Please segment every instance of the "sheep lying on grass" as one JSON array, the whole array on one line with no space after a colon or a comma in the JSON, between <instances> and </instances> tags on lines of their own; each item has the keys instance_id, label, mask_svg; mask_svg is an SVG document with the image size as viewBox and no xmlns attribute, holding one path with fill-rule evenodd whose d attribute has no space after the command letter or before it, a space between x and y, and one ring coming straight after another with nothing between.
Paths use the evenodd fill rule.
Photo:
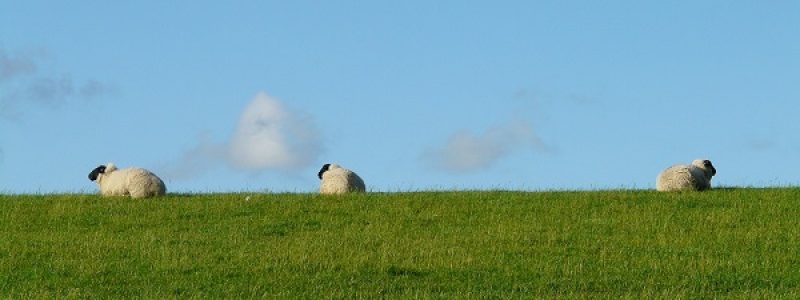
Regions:
<instances>
[{"instance_id":1,"label":"sheep lying on grass","mask_svg":"<svg viewBox=\"0 0 800 300\"><path fill-rule=\"evenodd\" d=\"M154 174L147 170L140 168L133 168L117 169L114 164L109 163L106 165L101 165L91 171L88 177L91 181L95 181L99 186L101 194L105 196L125 196L129 195L133 198L142 198L163 195L166 193L166 187L162 180Z\"/></svg>"},{"instance_id":2,"label":"sheep lying on grass","mask_svg":"<svg viewBox=\"0 0 800 300\"><path fill-rule=\"evenodd\" d=\"M656 188L659 191L670 191L693 190L701 191L711 188L711 178L716 174L716 170L710 160L697 159L693 161L691 165L675 165L668 168L661 172L657 177Z\"/></svg>"},{"instance_id":3,"label":"sheep lying on grass","mask_svg":"<svg viewBox=\"0 0 800 300\"><path fill-rule=\"evenodd\" d=\"M325 164L319 171L318 176L321 180L320 189L320 193L325 194L339 194L351 192L365 192L366 188L363 180L355 173L336 164Z\"/></svg>"}]
</instances>

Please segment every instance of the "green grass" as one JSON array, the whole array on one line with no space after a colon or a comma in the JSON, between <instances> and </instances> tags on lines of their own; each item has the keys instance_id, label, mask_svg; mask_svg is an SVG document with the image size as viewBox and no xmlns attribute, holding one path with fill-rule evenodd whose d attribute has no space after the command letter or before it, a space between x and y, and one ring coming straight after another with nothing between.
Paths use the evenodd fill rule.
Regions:
<instances>
[{"instance_id":1,"label":"green grass","mask_svg":"<svg viewBox=\"0 0 800 300\"><path fill-rule=\"evenodd\" d=\"M311 194L217 194L173 195L154 199L102 198L92 195L0 195L0 294L5 298L255 298L599 298L800 298L800 188L776 189L721 189L700 193L658 193L651 191L546 192L452 192L376 193L342 196L323 196Z\"/></svg>"}]
</instances>

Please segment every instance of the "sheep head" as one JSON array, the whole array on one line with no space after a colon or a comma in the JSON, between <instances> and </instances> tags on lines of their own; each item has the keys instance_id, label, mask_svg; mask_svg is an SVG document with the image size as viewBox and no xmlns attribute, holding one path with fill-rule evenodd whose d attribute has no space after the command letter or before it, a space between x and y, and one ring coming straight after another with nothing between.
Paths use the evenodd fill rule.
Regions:
<instances>
[{"instance_id":1,"label":"sheep head","mask_svg":"<svg viewBox=\"0 0 800 300\"><path fill-rule=\"evenodd\" d=\"M324 164L318 173L318 178L321 179L322 179L323 172L324 173L330 169L331 164Z\"/></svg>"},{"instance_id":2,"label":"sheep head","mask_svg":"<svg viewBox=\"0 0 800 300\"><path fill-rule=\"evenodd\" d=\"M89 173L88 178L92 181L96 181L100 176L100 175L109 173L114 171L118 169L117 168L113 163L107 163L109 164L99 166L94 169Z\"/></svg>"},{"instance_id":3,"label":"sheep head","mask_svg":"<svg viewBox=\"0 0 800 300\"><path fill-rule=\"evenodd\" d=\"M91 181L96 181L99 175L104 173L106 169L106 166L104 165L100 165L94 169L89 173L88 177L90 180Z\"/></svg>"},{"instance_id":4,"label":"sheep head","mask_svg":"<svg viewBox=\"0 0 800 300\"><path fill-rule=\"evenodd\" d=\"M705 175L710 179L712 176L716 175L716 170L711 161L706 159L697 159L692 162L692 165L704 171Z\"/></svg>"},{"instance_id":5,"label":"sheep head","mask_svg":"<svg viewBox=\"0 0 800 300\"><path fill-rule=\"evenodd\" d=\"M320 179L322 179L323 174L328 171L331 170L338 169L342 169L340 168L342 167L337 164L324 164L323 166L318 173L319 180Z\"/></svg>"}]
</instances>

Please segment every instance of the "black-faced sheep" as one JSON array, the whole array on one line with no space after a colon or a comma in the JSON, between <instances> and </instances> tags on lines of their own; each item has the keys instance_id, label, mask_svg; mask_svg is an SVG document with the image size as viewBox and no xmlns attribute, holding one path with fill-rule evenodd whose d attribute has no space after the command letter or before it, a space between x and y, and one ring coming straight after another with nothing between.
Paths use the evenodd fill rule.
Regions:
<instances>
[{"instance_id":1,"label":"black-faced sheep","mask_svg":"<svg viewBox=\"0 0 800 300\"><path fill-rule=\"evenodd\" d=\"M143 198L163 195L167 192L165 185L161 179L149 171L141 168L133 168L117 169L114 164L109 163L106 165L101 165L91 171L88 177L91 181L95 181L99 187L101 194L105 196L130 196L133 198Z\"/></svg>"},{"instance_id":2,"label":"black-faced sheep","mask_svg":"<svg viewBox=\"0 0 800 300\"><path fill-rule=\"evenodd\" d=\"M318 173L318 176L321 181L320 186L320 193L325 194L339 194L351 192L365 192L366 188L363 180L355 173L336 164L325 164Z\"/></svg>"},{"instance_id":3,"label":"black-faced sheep","mask_svg":"<svg viewBox=\"0 0 800 300\"><path fill-rule=\"evenodd\" d=\"M709 159L698 159L693 161L691 165L685 165L681 164L672 166L666 169L659 174L657 178L656 187L657 191L671 191L692 190L703 191L711 188L711 178L716 174L716 170Z\"/></svg>"}]
</instances>

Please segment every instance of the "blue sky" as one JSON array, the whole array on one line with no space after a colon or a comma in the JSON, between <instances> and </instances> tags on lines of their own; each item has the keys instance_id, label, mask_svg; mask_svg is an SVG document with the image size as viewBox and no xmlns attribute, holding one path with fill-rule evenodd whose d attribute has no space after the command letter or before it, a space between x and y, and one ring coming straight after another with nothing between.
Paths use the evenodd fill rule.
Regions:
<instances>
[{"instance_id":1,"label":"blue sky","mask_svg":"<svg viewBox=\"0 0 800 300\"><path fill-rule=\"evenodd\" d=\"M566 189L653 188L657 172L673 164L709 157L719 171L712 184L730 186L800 185L800 123L796 118L800 97L800 3L795 1L372 1L229 1L214 3L151 1L120 3L104 1L31 1L0 1L0 193L93 192L97 189L86 177L94 167L107 162L150 169L163 178L171 192L279 191L308 192L318 189L317 171L323 163L336 162L359 173L372 191L444 189Z\"/></svg>"}]
</instances>

